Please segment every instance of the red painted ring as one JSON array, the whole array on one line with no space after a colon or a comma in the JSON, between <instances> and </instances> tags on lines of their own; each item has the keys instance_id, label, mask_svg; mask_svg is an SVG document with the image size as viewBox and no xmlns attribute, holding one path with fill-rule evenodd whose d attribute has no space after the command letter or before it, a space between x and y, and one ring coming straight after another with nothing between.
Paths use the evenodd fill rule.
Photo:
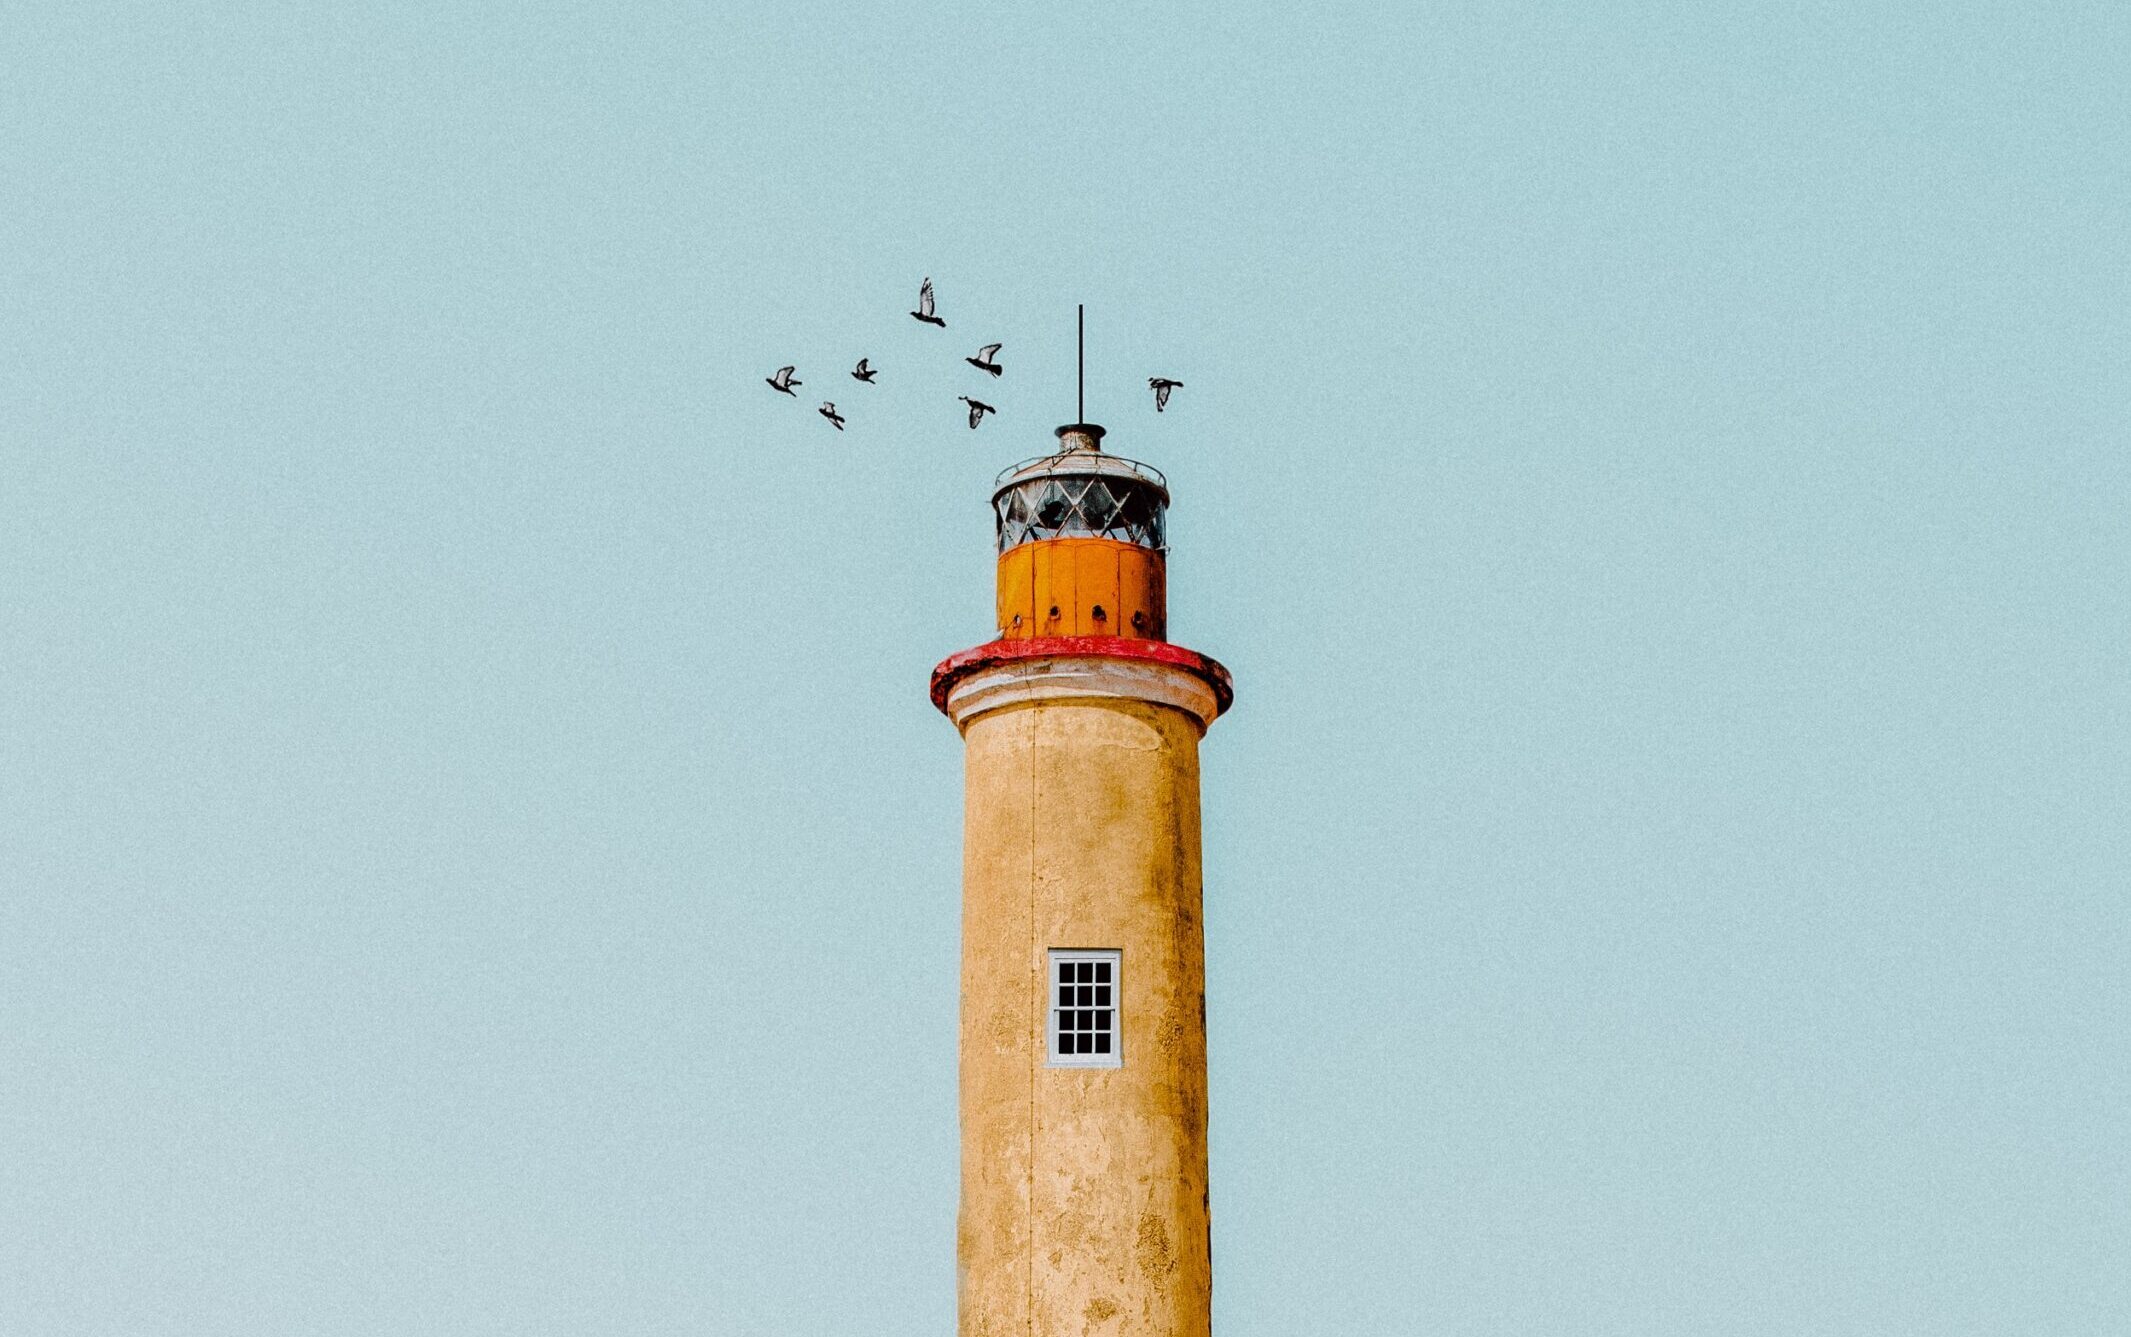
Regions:
<instances>
[{"instance_id":1,"label":"red painted ring","mask_svg":"<svg viewBox=\"0 0 2131 1337\"><path fill-rule=\"evenodd\" d=\"M973 672L1021 660L1070 656L1114 658L1162 663L1183 669L1204 681L1216 696L1216 716L1231 708L1234 696L1231 674L1220 662L1195 651L1168 642L1101 636L997 640L959 652L938 664L931 676L930 697L935 707L947 714L947 698L956 683Z\"/></svg>"}]
</instances>

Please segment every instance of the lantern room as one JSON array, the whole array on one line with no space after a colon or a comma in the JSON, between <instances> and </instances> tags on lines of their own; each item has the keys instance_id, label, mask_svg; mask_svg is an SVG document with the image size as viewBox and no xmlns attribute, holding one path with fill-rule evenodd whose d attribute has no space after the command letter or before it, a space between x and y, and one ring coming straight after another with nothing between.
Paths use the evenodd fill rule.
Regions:
<instances>
[{"instance_id":1,"label":"lantern room","mask_svg":"<svg viewBox=\"0 0 2131 1337\"><path fill-rule=\"evenodd\" d=\"M998 549L997 606L1000 638L1010 640L1050 637L1109 637L1160 641L1166 639L1165 524L1169 495L1163 475L1151 467L1102 451L1103 427L1081 423L1058 427L1059 452L1014 466L998 476L993 497Z\"/></svg>"}]
</instances>

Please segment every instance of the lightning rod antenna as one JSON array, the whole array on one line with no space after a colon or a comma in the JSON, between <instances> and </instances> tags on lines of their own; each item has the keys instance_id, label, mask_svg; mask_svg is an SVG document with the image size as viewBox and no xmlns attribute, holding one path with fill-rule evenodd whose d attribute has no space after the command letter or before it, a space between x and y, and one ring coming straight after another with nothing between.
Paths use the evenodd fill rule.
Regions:
<instances>
[{"instance_id":1,"label":"lightning rod antenna","mask_svg":"<svg viewBox=\"0 0 2131 1337\"><path fill-rule=\"evenodd\" d=\"M1076 422L1085 422L1085 303L1077 305L1078 321L1077 339L1078 353L1078 389Z\"/></svg>"}]
</instances>

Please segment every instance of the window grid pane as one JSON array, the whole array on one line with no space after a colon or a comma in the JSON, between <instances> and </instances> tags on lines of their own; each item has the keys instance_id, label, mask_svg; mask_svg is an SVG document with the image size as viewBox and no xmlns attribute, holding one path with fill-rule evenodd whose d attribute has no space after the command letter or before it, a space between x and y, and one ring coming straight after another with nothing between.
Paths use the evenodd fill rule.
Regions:
<instances>
[{"instance_id":1,"label":"window grid pane","mask_svg":"<svg viewBox=\"0 0 2131 1337\"><path fill-rule=\"evenodd\" d=\"M1052 1066L1113 1067L1122 1064L1115 996L1118 953L1111 951L1054 949L1047 1022Z\"/></svg>"}]
</instances>

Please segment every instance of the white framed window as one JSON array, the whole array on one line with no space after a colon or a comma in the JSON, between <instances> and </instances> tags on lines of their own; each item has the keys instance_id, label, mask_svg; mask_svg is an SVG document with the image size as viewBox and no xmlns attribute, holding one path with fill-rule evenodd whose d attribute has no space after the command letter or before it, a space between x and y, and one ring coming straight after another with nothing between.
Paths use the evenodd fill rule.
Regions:
<instances>
[{"instance_id":1,"label":"white framed window","mask_svg":"<svg viewBox=\"0 0 2131 1337\"><path fill-rule=\"evenodd\" d=\"M1121 984L1121 951L1115 950L1051 949L1048 955L1047 1063L1055 1067L1122 1067Z\"/></svg>"}]
</instances>

